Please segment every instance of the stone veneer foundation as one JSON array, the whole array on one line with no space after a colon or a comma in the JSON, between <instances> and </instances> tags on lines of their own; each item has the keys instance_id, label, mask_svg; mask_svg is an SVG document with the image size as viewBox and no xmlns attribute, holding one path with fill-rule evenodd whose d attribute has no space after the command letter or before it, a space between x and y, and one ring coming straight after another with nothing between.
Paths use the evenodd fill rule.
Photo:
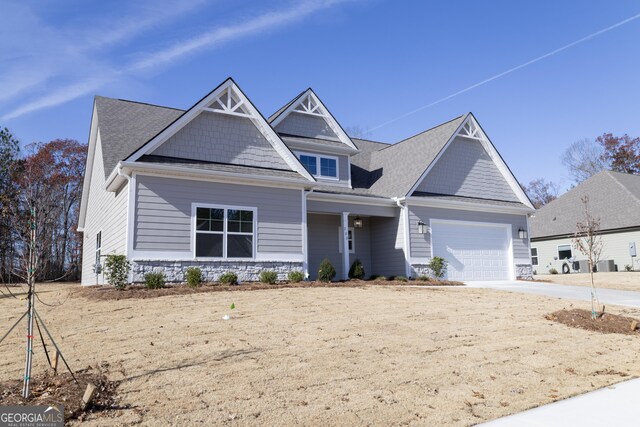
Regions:
<instances>
[{"instance_id":1,"label":"stone veneer foundation","mask_svg":"<svg viewBox=\"0 0 640 427\"><path fill-rule=\"evenodd\" d=\"M303 266L301 262L266 262L248 261L244 262L230 261L152 261L138 260L132 262L133 283L144 282L144 275L151 272L164 272L166 282L185 282L184 276L188 268L193 267L197 267L201 269L205 281L217 281L220 275L227 272L232 272L236 274L240 282L245 281L258 281L261 271L275 271L278 275L278 280L286 280L287 276L290 271L303 271Z\"/></svg>"}]
</instances>

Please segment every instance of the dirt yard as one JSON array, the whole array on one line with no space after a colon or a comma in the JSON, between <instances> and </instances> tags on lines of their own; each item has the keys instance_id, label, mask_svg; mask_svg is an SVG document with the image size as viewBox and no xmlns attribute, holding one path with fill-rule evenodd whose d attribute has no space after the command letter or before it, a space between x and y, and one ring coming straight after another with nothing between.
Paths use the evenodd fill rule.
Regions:
<instances>
[{"instance_id":1,"label":"dirt yard","mask_svg":"<svg viewBox=\"0 0 640 427\"><path fill-rule=\"evenodd\" d=\"M584 303L577 304L537 296L461 287L445 288L367 287L359 288L311 288L202 293L139 300L97 301L71 295L62 307L54 308L40 304L38 309L75 369L108 362L110 380L122 381L118 389L121 405L134 407L115 412L112 417L89 416L83 425L393 425L470 425L578 394L640 375L640 338L628 335L602 334L573 328L545 319L544 315L565 308L587 308ZM22 377L24 334L22 330L0 346L0 380ZM0 326L4 331L23 310L23 301L0 297ZM61 301L78 287L42 285L41 299L48 304ZM35 348L36 371L44 369L44 356L39 346ZM640 311L607 307L609 311L638 318ZM221 320L225 314L232 314L229 321Z\"/></svg>"},{"instance_id":2,"label":"dirt yard","mask_svg":"<svg viewBox=\"0 0 640 427\"><path fill-rule=\"evenodd\" d=\"M627 290L636 291L640 291L640 272L603 272L594 274L596 288ZM590 274L584 273L574 273L570 274L544 275L534 275L535 280L547 280L557 284L561 284L581 286L590 286Z\"/></svg>"}]
</instances>

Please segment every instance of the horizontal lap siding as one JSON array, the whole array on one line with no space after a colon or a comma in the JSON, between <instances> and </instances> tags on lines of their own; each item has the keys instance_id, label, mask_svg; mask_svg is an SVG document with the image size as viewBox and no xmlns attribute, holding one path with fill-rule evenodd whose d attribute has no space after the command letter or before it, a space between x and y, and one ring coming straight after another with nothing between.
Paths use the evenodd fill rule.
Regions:
<instances>
[{"instance_id":1,"label":"horizontal lap siding","mask_svg":"<svg viewBox=\"0 0 640 427\"><path fill-rule=\"evenodd\" d=\"M422 234L418 234L418 222L421 221L429 226L429 219L439 219L463 221L511 224L514 254L513 255L515 259L529 259L529 248L527 240L518 238L518 232L520 228L527 229L527 220L526 215L518 215L484 212L444 209L426 207L410 206L409 217L410 226L411 258L431 258L431 236L429 232Z\"/></svg>"},{"instance_id":2,"label":"horizontal lap siding","mask_svg":"<svg viewBox=\"0 0 640 427\"><path fill-rule=\"evenodd\" d=\"M192 231L191 226L191 215L192 203L214 204L253 207L257 208L257 245L259 253L302 253L302 237L301 226L302 218L301 191L295 190L186 180L147 176L137 176L136 207L134 246L135 250L190 252Z\"/></svg>"},{"instance_id":3,"label":"horizontal lap siding","mask_svg":"<svg viewBox=\"0 0 640 427\"><path fill-rule=\"evenodd\" d=\"M406 274L404 249L404 234L402 226L402 220L398 211L397 216L392 218L373 217L370 219L371 227L370 237L371 241L371 274L389 276Z\"/></svg>"}]
</instances>

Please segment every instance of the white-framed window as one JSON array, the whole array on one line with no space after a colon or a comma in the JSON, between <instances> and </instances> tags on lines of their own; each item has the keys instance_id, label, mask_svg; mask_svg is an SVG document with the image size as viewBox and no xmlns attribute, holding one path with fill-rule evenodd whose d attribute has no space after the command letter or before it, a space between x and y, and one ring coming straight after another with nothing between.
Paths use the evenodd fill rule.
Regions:
<instances>
[{"instance_id":1,"label":"white-framed window","mask_svg":"<svg viewBox=\"0 0 640 427\"><path fill-rule=\"evenodd\" d=\"M256 208L250 207L238 207L198 204L194 204L194 254L196 258L243 259L252 259L255 255Z\"/></svg>"},{"instance_id":2,"label":"white-framed window","mask_svg":"<svg viewBox=\"0 0 640 427\"><path fill-rule=\"evenodd\" d=\"M95 265L100 265L101 251L101 242L102 240L101 235L101 231L99 231L96 235L96 240L95 259Z\"/></svg>"},{"instance_id":3,"label":"white-framed window","mask_svg":"<svg viewBox=\"0 0 640 427\"><path fill-rule=\"evenodd\" d=\"M311 175L322 178L338 180L338 163L339 161L337 157L310 153L298 152L297 155L301 163Z\"/></svg>"},{"instance_id":4,"label":"white-framed window","mask_svg":"<svg viewBox=\"0 0 640 427\"><path fill-rule=\"evenodd\" d=\"M350 226L347 230L348 235L347 236L347 243L349 251L349 253L355 253L355 237L354 228ZM343 244L342 227L339 227L338 232L339 241L339 245L338 247L339 253L342 253L343 249Z\"/></svg>"},{"instance_id":5,"label":"white-framed window","mask_svg":"<svg viewBox=\"0 0 640 427\"><path fill-rule=\"evenodd\" d=\"M538 265L538 252L537 248L533 247L531 249L531 259L533 267Z\"/></svg>"},{"instance_id":6,"label":"white-framed window","mask_svg":"<svg viewBox=\"0 0 640 427\"><path fill-rule=\"evenodd\" d=\"M561 260L568 259L572 258L572 250L571 245L558 245L557 249L558 251L558 259Z\"/></svg>"}]
</instances>

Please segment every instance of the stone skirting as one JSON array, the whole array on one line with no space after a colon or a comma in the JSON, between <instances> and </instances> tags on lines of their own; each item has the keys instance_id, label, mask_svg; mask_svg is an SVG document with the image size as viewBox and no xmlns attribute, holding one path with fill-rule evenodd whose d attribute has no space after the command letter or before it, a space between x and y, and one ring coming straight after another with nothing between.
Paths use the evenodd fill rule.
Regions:
<instances>
[{"instance_id":1,"label":"stone skirting","mask_svg":"<svg viewBox=\"0 0 640 427\"><path fill-rule=\"evenodd\" d=\"M258 281L261 271L275 271L278 275L278 280L287 280L287 276L290 271L302 271L303 267L302 262L280 262L248 261L244 262L234 261L176 261L138 260L131 263L131 268L134 283L144 282L144 275L151 272L164 272L166 282L172 282L176 283L185 281L184 277L186 270L190 267L199 267L202 271L205 281L217 281L220 275L227 272L232 272L236 274L240 282L245 281Z\"/></svg>"},{"instance_id":2,"label":"stone skirting","mask_svg":"<svg viewBox=\"0 0 640 427\"><path fill-rule=\"evenodd\" d=\"M533 268L531 264L516 264L516 279L519 280L533 280Z\"/></svg>"},{"instance_id":3,"label":"stone skirting","mask_svg":"<svg viewBox=\"0 0 640 427\"><path fill-rule=\"evenodd\" d=\"M436 278L435 277L431 269L430 269L428 265L422 264L413 264L411 265L412 277L414 279L421 276L427 276L432 278Z\"/></svg>"}]
</instances>

